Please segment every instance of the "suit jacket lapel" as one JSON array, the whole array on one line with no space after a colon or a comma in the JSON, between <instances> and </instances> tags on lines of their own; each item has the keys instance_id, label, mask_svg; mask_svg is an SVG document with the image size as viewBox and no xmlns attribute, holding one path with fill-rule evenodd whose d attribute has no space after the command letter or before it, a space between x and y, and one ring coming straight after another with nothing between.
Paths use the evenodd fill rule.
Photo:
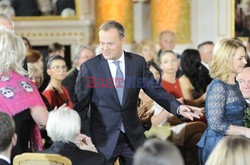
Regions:
<instances>
[{"instance_id":1,"label":"suit jacket lapel","mask_svg":"<svg viewBox=\"0 0 250 165\"><path fill-rule=\"evenodd\" d=\"M79 71L76 67L73 72L75 78L76 77L77 77Z\"/></svg>"},{"instance_id":2,"label":"suit jacket lapel","mask_svg":"<svg viewBox=\"0 0 250 165\"><path fill-rule=\"evenodd\" d=\"M104 58L101 54L100 58L101 62L101 68L102 66L101 70L103 71L103 80L105 84L107 82L105 81L109 79L112 78L111 71L110 73L109 65L106 59L104 59ZM117 93L115 87L114 83L113 82L112 80L112 86L114 87L110 88L111 92L111 94L116 102L120 105L120 104Z\"/></svg>"},{"instance_id":3,"label":"suit jacket lapel","mask_svg":"<svg viewBox=\"0 0 250 165\"><path fill-rule=\"evenodd\" d=\"M124 86L123 101L123 105L125 105L125 101L129 98L127 98L129 94L129 88L132 88L128 86L126 86L128 82L128 81L132 81L128 79L131 79L133 77L134 69L134 64L132 58L132 56L131 56L125 52L124 51L125 59L125 81Z\"/></svg>"}]
</instances>

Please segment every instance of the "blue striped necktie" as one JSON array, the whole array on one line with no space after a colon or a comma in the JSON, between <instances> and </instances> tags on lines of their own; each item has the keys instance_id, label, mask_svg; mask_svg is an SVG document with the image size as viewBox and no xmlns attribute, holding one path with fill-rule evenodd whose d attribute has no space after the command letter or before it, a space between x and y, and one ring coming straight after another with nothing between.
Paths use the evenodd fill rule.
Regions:
<instances>
[{"instance_id":1,"label":"blue striped necktie","mask_svg":"<svg viewBox=\"0 0 250 165\"><path fill-rule=\"evenodd\" d=\"M116 70L115 85L116 89L120 104L122 105L123 94L124 88L124 79L123 74L120 68L120 61L114 61L113 63L115 64L117 68Z\"/></svg>"},{"instance_id":2,"label":"blue striped necktie","mask_svg":"<svg viewBox=\"0 0 250 165\"><path fill-rule=\"evenodd\" d=\"M123 95L124 87L124 79L123 74L120 68L120 61L114 61L113 63L115 64L117 68L116 70L115 85L119 101L122 106ZM124 126L122 121L121 120L120 131L122 131L124 134L125 132Z\"/></svg>"}]
</instances>

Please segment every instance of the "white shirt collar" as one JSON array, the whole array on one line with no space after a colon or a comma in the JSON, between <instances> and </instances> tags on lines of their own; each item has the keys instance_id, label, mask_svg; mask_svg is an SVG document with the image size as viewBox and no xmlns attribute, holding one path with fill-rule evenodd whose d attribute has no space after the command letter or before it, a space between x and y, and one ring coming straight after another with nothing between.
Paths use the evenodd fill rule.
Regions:
<instances>
[{"instance_id":1,"label":"white shirt collar","mask_svg":"<svg viewBox=\"0 0 250 165\"><path fill-rule=\"evenodd\" d=\"M250 105L250 99L245 99L248 104Z\"/></svg>"},{"instance_id":2,"label":"white shirt collar","mask_svg":"<svg viewBox=\"0 0 250 165\"><path fill-rule=\"evenodd\" d=\"M116 71L117 67L113 62L116 60L107 60L108 62L109 67L111 75L113 79L114 85L115 83ZM123 74L124 79L126 78L125 75L125 57L124 52L123 52L120 58L115 61L119 61L120 63L120 68Z\"/></svg>"},{"instance_id":3,"label":"white shirt collar","mask_svg":"<svg viewBox=\"0 0 250 165\"><path fill-rule=\"evenodd\" d=\"M209 71L209 65L203 61L201 61L202 65L204 65Z\"/></svg>"},{"instance_id":4,"label":"white shirt collar","mask_svg":"<svg viewBox=\"0 0 250 165\"><path fill-rule=\"evenodd\" d=\"M117 61L121 61L119 62L124 63L125 60L124 55L124 51L122 51L122 54L120 58L116 60ZM114 62L115 60L107 60L109 64Z\"/></svg>"},{"instance_id":5,"label":"white shirt collar","mask_svg":"<svg viewBox=\"0 0 250 165\"><path fill-rule=\"evenodd\" d=\"M0 159L2 159L9 163L10 165L11 163L11 162L9 158L7 156L0 154Z\"/></svg>"}]
</instances>

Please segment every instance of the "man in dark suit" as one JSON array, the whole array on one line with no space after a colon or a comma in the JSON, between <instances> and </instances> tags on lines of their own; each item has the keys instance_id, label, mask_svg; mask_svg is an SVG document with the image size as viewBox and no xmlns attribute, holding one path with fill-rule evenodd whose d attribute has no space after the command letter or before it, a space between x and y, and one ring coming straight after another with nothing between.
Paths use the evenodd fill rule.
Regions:
<instances>
[{"instance_id":1,"label":"man in dark suit","mask_svg":"<svg viewBox=\"0 0 250 165\"><path fill-rule=\"evenodd\" d=\"M107 21L99 28L99 40L102 54L91 59L82 64L77 78L75 90L76 95L74 108L81 116L82 127L81 131L91 137L98 151L105 155L110 165L114 163L118 157L126 165L132 164L134 152L136 148L143 144L145 138L143 133L144 131L140 122L137 111L137 102L140 89L143 89L145 93L166 109L175 115L179 114L192 119L201 115L201 109L182 105L171 95L159 86L149 70L143 57L135 54L123 51L123 46L125 43L125 31L123 26L119 23L115 21ZM90 121L87 119L87 114L90 103L91 108Z\"/></svg>"},{"instance_id":2,"label":"man in dark suit","mask_svg":"<svg viewBox=\"0 0 250 165\"><path fill-rule=\"evenodd\" d=\"M11 153L12 148L16 145L17 140L17 136L15 132L15 123L13 119L7 114L2 112L0 112L0 165L10 165L11 163L10 159Z\"/></svg>"},{"instance_id":3,"label":"man in dark suit","mask_svg":"<svg viewBox=\"0 0 250 165\"><path fill-rule=\"evenodd\" d=\"M88 60L89 59L94 57L95 56L95 52L89 47L88 46L80 45L76 50L76 52L73 61L74 68L71 69L68 73L66 77L62 82L63 86L67 88L69 92L71 100L73 101L74 97L74 91L76 80L81 64Z\"/></svg>"},{"instance_id":4,"label":"man in dark suit","mask_svg":"<svg viewBox=\"0 0 250 165\"><path fill-rule=\"evenodd\" d=\"M208 72L209 70L209 63L210 63L212 59L212 55L214 46L214 43L211 41L206 41L198 45L198 48L200 55L202 65L207 69Z\"/></svg>"}]
</instances>

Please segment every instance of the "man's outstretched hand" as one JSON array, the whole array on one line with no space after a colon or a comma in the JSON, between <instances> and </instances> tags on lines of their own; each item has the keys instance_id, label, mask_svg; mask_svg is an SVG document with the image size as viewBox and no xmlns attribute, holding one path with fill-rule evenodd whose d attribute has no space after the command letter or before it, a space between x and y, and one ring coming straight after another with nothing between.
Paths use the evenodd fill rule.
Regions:
<instances>
[{"instance_id":1,"label":"man's outstretched hand","mask_svg":"<svg viewBox=\"0 0 250 165\"><path fill-rule=\"evenodd\" d=\"M200 108L186 105L180 105L179 110L180 115L181 115L193 121L194 118L199 118L203 116L204 112L204 108Z\"/></svg>"}]
</instances>

